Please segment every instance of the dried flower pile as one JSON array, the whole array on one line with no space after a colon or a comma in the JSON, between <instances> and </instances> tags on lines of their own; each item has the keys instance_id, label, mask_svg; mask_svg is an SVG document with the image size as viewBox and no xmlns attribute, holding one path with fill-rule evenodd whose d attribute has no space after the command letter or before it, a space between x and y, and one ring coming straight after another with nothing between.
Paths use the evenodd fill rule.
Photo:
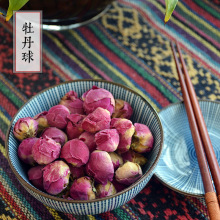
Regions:
<instances>
[{"instance_id":1,"label":"dried flower pile","mask_svg":"<svg viewBox=\"0 0 220 220\"><path fill-rule=\"evenodd\" d=\"M138 123L134 123L130 120L133 110L130 104L123 100L115 99L111 93L105 89L94 86L84 93L80 99L74 90L69 92L60 100L58 105L54 106L47 111L40 113L33 118L29 117L19 119L16 123L13 131L16 138L21 142L18 148L18 156L22 161L30 166L28 173L29 179L35 187L52 195L56 195L63 198L78 200L88 200L110 196L120 191L138 180L143 175L141 166L148 162L143 153L152 151L154 139L152 133L146 125Z\"/></svg>"}]
</instances>

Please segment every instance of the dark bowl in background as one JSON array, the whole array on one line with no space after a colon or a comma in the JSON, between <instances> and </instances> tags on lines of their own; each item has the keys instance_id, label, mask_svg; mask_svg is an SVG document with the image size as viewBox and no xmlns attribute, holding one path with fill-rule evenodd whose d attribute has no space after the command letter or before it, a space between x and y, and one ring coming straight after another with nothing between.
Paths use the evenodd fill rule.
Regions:
<instances>
[{"instance_id":1,"label":"dark bowl in background","mask_svg":"<svg viewBox=\"0 0 220 220\"><path fill-rule=\"evenodd\" d=\"M53 25L60 26L60 29L67 29L67 27L72 28L77 27L86 23L94 20L99 17L107 10L109 6L114 0L29 0L21 10L43 10L43 23L45 28L47 24L48 25ZM9 4L9 0L0 0L0 6L3 10L7 10Z\"/></svg>"}]
</instances>

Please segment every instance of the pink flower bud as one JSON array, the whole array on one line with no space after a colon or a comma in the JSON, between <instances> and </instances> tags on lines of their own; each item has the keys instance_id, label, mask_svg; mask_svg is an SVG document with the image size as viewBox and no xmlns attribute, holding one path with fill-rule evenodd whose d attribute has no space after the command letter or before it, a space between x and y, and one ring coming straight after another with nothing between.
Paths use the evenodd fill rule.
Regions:
<instances>
[{"instance_id":1,"label":"pink flower bud","mask_svg":"<svg viewBox=\"0 0 220 220\"><path fill-rule=\"evenodd\" d=\"M65 129L67 125L68 119L67 121L67 117L70 113L69 109L63 105L56 105L51 108L50 108L46 117L50 126L52 127L56 127L60 129Z\"/></svg>"},{"instance_id":2,"label":"pink flower bud","mask_svg":"<svg viewBox=\"0 0 220 220\"><path fill-rule=\"evenodd\" d=\"M70 197L69 196L69 195L62 195L62 198L69 200L74 200Z\"/></svg>"},{"instance_id":3,"label":"pink flower bud","mask_svg":"<svg viewBox=\"0 0 220 220\"><path fill-rule=\"evenodd\" d=\"M97 196L98 198L102 198L116 194L117 192L114 186L111 182L108 181L107 184L98 184L96 187Z\"/></svg>"},{"instance_id":4,"label":"pink flower bud","mask_svg":"<svg viewBox=\"0 0 220 220\"><path fill-rule=\"evenodd\" d=\"M146 164L147 160L144 156L131 150L130 150L126 152L121 155L123 159L124 162L127 162L128 161L136 163L140 165L140 166L144 166L142 165Z\"/></svg>"},{"instance_id":5,"label":"pink flower bud","mask_svg":"<svg viewBox=\"0 0 220 220\"><path fill-rule=\"evenodd\" d=\"M81 177L85 176L86 170L85 171L85 166L78 167L74 167L72 164L68 164L70 168L72 178L75 179L77 179Z\"/></svg>"},{"instance_id":6,"label":"pink flower bud","mask_svg":"<svg viewBox=\"0 0 220 220\"><path fill-rule=\"evenodd\" d=\"M112 118L123 118L130 119L131 116L133 112L133 110L130 104L127 102L123 100L119 99L115 99L115 110L113 114L112 113Z\"/></svg>"},{"instance_id":7,"label":"pink flower bud","mask_svg":"<svg viewBox=\"0 0 220 220\"><path fill-rule=\"evenodd\" d=\"M63 191L68 185L69 183L70 170L68 165L64 162L60 160L58 160L46 165L43 169L43 184L44 188L49 194L56 195Z\"/></svg>"},{"instance_id":8,"label":"pink flower bud","mask_svg":"<svg viewBox=\"0 0 220 220\"><path fill-rule=\"evenodd\" d=\"M154 139L152 134L148 127L146 125L138 123L136 123L134 124L135 128L135 132L132 140L131 149L135 151L135 152L142 153L149 152L151 151L153 147Z\"/></svg>"},{"instance_id":9,"label":"pink flower bud","mask_svg":"<svg viewBox=\"0 0 220 220\"><path fill-rule=\"evenodd\" d=\"M61 153L59 157L65 159L66 161L76 167L80 167L84 165L88 162L89 158L89 150L85 143L82 141L78 139L74 139L69 141L62 147Z\"/></svg>"},{"instance_id":10,"label":"pink flower bud","mask_svg":"<svg viewBox=\"0 0 220 220\"><path fill-rule=\"evenodd\" d=\"M100 107L104 109L107 109L110 113L111 115L114 111L115 105L115 101L113 95L108 91L102 88L99 88L95 86L92 86L94 87L82 95L84 102L83 106L87 114L92 113L96 108Z\"/></svg>"},{"instance_id":11,"label":"pink flower bud","mask_svg":"<svg viewBox=\"0 0 220 220\"><path fill-rule=\"evenodd\" d=\"M133 134L134 134L135 129L131 121L127 119L121 118L113 118L111 121L111 128L116 128L119 134L120 139L119 144L117 150L119 153L123 153L129 150L130 148L131 143Z\"/></svg>"},{"instance_id":12,"label":"pink flower bud","mask_svg":"<svg viewBox=\"0 0 220 220\"><path fill-rule=\"evenodd\" d=\"M39 138L27 138L22 141L18 147L18 157L24 162L30 165L34 165L35 163L35 161L32 154L32 148L34 144L35 144L38 139Z\"/></svg>"},{"instance_id":13,"label":"pink flower bud","mask_svg":"<svg viewBox=\"0 0 220 220\"><path fill-rule=\"evenodd\" d=\"M62 147L67 141L67 135L61 130L55 127L48 127L50 128L46 128L41 135L41 137L45 138L47 135L47 137L52 139L56 142L60 144Z\"/></svg>"},{"instance_id":14,"label":"pink flower bud","mask_svg":"<svg viewBox=\"0 0 220 220\"><path fill-rule=\"evenodd\" d=\"M95 134L93 133L87 132L83 132L79 137L80 141L81 140L86 144L89 149L90 153L93 152L96 148L95 138Z\"/></svg>"},{"instance_id":15,"label":"pink flower bud","mask_svg":"<svg viewBox=\"0 0 220 220\"><path fill-rule=\"evenodd\" d=\"M33 144L32 151L33 157L36 162L41 165L45 165L50 163L59 157L61 149L61 145L50 138L47 137L43 138L42 137L38 139L34 145Z\"/></svg>"},{"instance_id":16,"label":"pink flower bud","mask_svg":"<svg viewBox=\"0 0 220 220\"><path fill-rule=\"evenodd\" d=\"M62 105L66 106L69 110L71 114L84 114L83 103L83 101L81 99L77 98L77 93L73 91L68 91L70 92L66 93L64 97L63 96L59 104Z\"/></svg>"},{"instance_id":17,"label":"pink flower bud","mask_svg":"<svg viewBox=\"0 0 220 220\"><path fill-rule=\"evenodd\" d=\"M44 190L43 183L43 173L42 169L45 167L43 165L39 165L34 167L33 167L28 170L28 177L29 179L35 187L41 190Z\"/></svg>"},{"instance_id":18,"label":"pink flower bud","mask_svg":"<svg viewBox=\"0 0 220 220\"><path fill-rule=\"evenodd\" d=\"M41 132L46 128L49 127L49 126L46 116L48 112L46 111L44 111L34 116L33 119L35 119L38 123L38 129L37 133L39 134Z\"/></svg>"},{"instance_id":19,"label":"pink flower bud","mask_svg":"<svg viewBox=\"0 0 220 220\"><path fill-rule=\"evenodd\" d=\"M109 154L111 158L114 168L115 171L119 166L121 166L123 163L123 161L122 157L118 154L114 152L110 152Z\"/></svg>"},{"instance_id":20,"label":"pink flower bud","mask_svg":"<svg viewBox=\"0 0 220 220\"><path fill-rule=\"evenodd\" d=\"M76 114L69 114L71 115L67 116L68 120L69 120L66 128L66 132L69 140L77 138L82 134L84 130L82 128L82 121L85 117L84 115Z\"/></svg>"},{"instance_id":21,"label":"pink flower bud","mask_svg":"<svg viewBox=\"0 0 220 220\"><path fill-rule=\"evenodd\" d=\"M106 184L108 180L111 181L112 181L114 173L114 169L113 164L111 160L111 158L107 152L103 151L96 150L91 153L89 161L87 164L86 169L88 175L92 177L99 183Z\"/></svg>"},{"instance_id":22,"label":"pink flower bud","mask_svg":"<svg viewBox=\"0 0 220 220\"><path fill-rule=\"evenodd\" d=\"M112 182L114 186L117 191L118 192L119 192L127 188L127 185L122 184L116 181L115 177Z\"/></svg>"},{"instance_id":23,"label":"pink flower bud","mask_svg":"<svg viewBox=\"0 0 220 220\"><path fill-rule=\"evenodd\" d=\"M85 176L75 180L72 185L70 189L70 196L75 200L91 200L96 198L95 193L95 189L92 182L91 178Z\"/></svg>"},{"instance_id":24,"label":"pink flower bud","mask_svg":"<svg viewBox=\"0 0 220 220\"><path fill-rule=\"evenodd\" d=\"M117 169L115 173L115 177L117 181L118 182L122 184L129 185L130 185L140 178L142 175L142 170L140 166L136 163L130 162L129 161L125 163L122 166Z\"/></svg>"},{"instance_id":25,"label":"pink flower bud","mask_svg":"<svg viewBox=\"0 0 220 220\"><path fill-rule=\"evenodd\" d=\"M88 115L87 115L85 119L83 119L82 126L82 128L86 131L93 133L97 132L104 129L108 129L110 126L111 116L110 118L110 113L108 110L98 107L96 110Z\"/></svg>"},{"instance_id":26,"label":"pink flower bud","mask_svg":"<svg viewBox=\"0 0 220 220\"><path fill-rule=\"evenodd\" d=\"M27 138L31 137L35 137L37 134L38 126L38 122L33 119L34 118L28 117L24 117L26 118L20 118L15 124L13 131L13 133L16 138L21 141Z\"/></svg>"},{"instance_id":27,"label":"pink flower bud","mask_svg":"<svg viewBox=\"0 0 220 220\"><path fill-rule=\"evenodd\" d=\"M95 140L97 147L98 150L102 150L108 152L112 152L116 150L118 146L119 142L119 135L116 129L104 129L95 134Z\"/></svg>"}]
</instances>

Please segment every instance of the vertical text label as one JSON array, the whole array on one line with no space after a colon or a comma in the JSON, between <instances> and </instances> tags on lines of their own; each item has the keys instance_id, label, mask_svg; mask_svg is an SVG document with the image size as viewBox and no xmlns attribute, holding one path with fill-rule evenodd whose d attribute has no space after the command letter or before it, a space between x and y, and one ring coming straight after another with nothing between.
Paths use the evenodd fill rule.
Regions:
<instances>
[{"instance_id":1,"label":"vertical text label","mask_svg":"<svg viewBox=\"0 0 220 220\"><path fill-rule=\"evenodd\" d=\"M28 72L31 73L42 73L42 40L41 21L42 15L41 11L19 11L14 13L14 69L14 73Z\"/></svg>"}]
</instances>

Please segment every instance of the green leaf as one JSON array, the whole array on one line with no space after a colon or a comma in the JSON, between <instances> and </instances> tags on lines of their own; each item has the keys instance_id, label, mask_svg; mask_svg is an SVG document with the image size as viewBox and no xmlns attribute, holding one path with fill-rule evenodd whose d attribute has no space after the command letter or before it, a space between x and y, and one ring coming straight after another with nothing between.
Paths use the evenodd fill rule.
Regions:
<instances>
[{"instance_id":1,"label":"green leaf","mask_svg":"<svg viewBox=\"0 0 220 220\"><path fill-rule=\"evenodd\" d=\"M13 13L13 11L16 11L21 9L29 0L9 0L9 5L6 17L6 21L7 21L12 17Z\"/></svg>"},{"instance_id":2,"label":"green leaf","mask_svg":"<svg viewBox=\"0 0 220 220\"><path fill-rule=\"evenodd\" d=\"M171 16L178 2L178 0L165 0L166 6L166 12L164 20L165 23L167 23Z\"/></svg>"}]
</instances>

